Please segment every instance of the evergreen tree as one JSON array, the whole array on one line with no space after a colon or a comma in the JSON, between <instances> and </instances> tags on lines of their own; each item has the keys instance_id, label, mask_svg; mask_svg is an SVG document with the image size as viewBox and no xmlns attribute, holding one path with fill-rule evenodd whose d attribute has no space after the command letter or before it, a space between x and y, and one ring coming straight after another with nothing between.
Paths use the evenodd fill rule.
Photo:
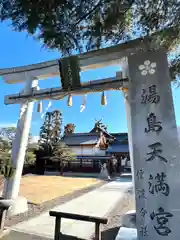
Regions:
<instances>
[{"instance_id":1,"label":"evergreen tree","mask_svg":"<svg viewBox=\"0 0 180 240\"><path fill-rule=\"evenodd\" d=\"M58 162L59 164L61 175L63 175L64 161L66 162L68 161L72 161L76 159L75 155L72 151L65 143L61 142L57 143L59 144L54 145L53 152L51 159L55 162Z\"/></svg>"},{"instance_id":2,"label":"evergreen tree","mask_svg":"<svg viewBox=\"0 0 180 240\"><path fill-rule=\"evenodd\" d=\"M73 152L71 150L65 143L61 142L60 143L54 146L53 157L55 159L57 158L58 160L61 159L65 161L69 161L74 160L75 156Z\"/></svg>"},{"instance_id":3,"label":"evergreen tree","mask_svg":"<svg viewBox=\"0 0 180 240\"><path fill-rule=\"evenodd\" d=\"M139 37L149 36L154 33L157 33L153 38L154 46L165 46L172 54L170 60L170 66L173 79L180 74L180 54L174 51L178 49L180 40L180 4L179 0L100 0L48 0L0 0L0 17L1 21L10 20L14 29L18 31L22 31L26 30L40 39L49 48L55 48L61 51L63 55L71 54L77 52L83 52L127 41Z\"/></svg>"},{"instance_id":4,"label":"evergreen tree","mask_svg":"<svg viewBox=\"0 0 180 240\"><path fill-rule=\"evenodd\" d=\"M40 129L40 138L39 142L42 143L47 143L51 145L55 144L56 143L60 140L61 136L62 117L62 113L60 111L56 110L55 111L46 113L44 122Z\"/></svg>"},{"instance_id":5,"label":"evergreen tree","mask_svg":"<svg viewBox=\"0 0 180 240\"><path fill-rule=\"evenodd\" d=\"M62 120L62 113L60 111L56 110L53 112L52 113L52 130L51 141L53 145L58 143L59 142L61 138L61 134Z\"/></svg>"},{"instance_id":6,"label":"evergreen tree","mask_svg":"<svg viewBox=\"0 0 180 240\"><path fill-rule=\"evenodd\" d=\"M43 124L40 129L40 136L39 143L42 144L44 143L47 144L50 142L52 133L52 126L51 122L52 118L52 114L51 112L47 112L45 116L45 119Z\"/></svg>"},{"instance_id":7,"label":"evergreen tree","mask_svg":"<svg viewBox=\"0 0 180 240\"><path fill-rule=\"evenodd\" d=\"M62 118L62 114L60 111L56 110L55 111L46 113L44 122L40 129L40 130L39 151L41 152L43 156L50 156L52 153L54 145L55 145L60 141L61 137L61 132Z\"/></svg>"},{"instance_id":8,"label":"evergreen tree","mask_svg":"<svg viewBox=\"0 0 180 240\"><path fill-rule=\"evenodd\" d=\"M61 172L62 174L63 168L63 161L69 161L75 159L75 157L70 148L61 141L62 119L62 114L60 111L56 110L55 111L46 113L44 122L40 130L39 150L35 151L37 155L44 159L51 159L52 161L56 161L60 163Z\"/></svg>"},{"instance_id":9,"label":"evergreen tree","mask_svg":"<svg viewBox=\"0 0 180 240\"><path fill-rule=\"evenodd\" d=\"M167 48L171 54L170 63L170 69L173 80L180 75L180 54L177 50L180 42L180 0L97 0L51 0L0 0L0 21L10 20L14 29L18 31L26 31L40 39L49 48L55 48L61 51L62 55L68 55L76 52L79 53L95 49L120 43L139 37L143 37L156 33L153 38L153 46L162 46ZM151 41L151 38L145 42Z\"/></svg>"}]
</instances>

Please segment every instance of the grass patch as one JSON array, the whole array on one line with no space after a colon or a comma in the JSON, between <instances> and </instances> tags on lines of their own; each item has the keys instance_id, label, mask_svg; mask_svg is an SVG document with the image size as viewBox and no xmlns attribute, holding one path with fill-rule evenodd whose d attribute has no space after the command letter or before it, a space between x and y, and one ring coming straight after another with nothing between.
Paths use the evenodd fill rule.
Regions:
<instances>
[{"instance_id":1,"label":"grass patch","mask_svg":"<svg viewBox=\"0 0 180 240\"><path fill-rule=\"evenodd\" d=\"M92 178L79 178L55 176L23 176L21 180L20 193L19 195L27 198L29 202L36 204L40 204L44 202L49 201L58 197L68 195L66 194L74 193L72 192L85 188L101 182L99 180Z\"/></svg>"}]
</instances>

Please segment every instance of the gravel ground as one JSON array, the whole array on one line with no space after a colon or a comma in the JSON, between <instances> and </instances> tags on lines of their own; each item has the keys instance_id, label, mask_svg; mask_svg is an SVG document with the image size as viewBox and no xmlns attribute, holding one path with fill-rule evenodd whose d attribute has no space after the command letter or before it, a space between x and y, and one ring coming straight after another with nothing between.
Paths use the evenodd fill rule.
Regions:
<instances>
[{"instance_id":1,"label":"gravel ground","mask_svg":"<svg viewBox=\"0 0 180 240\"><path fill-rule=\"evenodd\" d=\"M58 205L63 204L82 195L91 191L102 186L103 185L107 183L106 181L102 181L102 182L86 188L78 190L72 193L60 197L44 203L40 205L37 205L29 203L28 206L28 211L24 213L11 217L7 218L5 222L5 226L8 227L16 224L38 215L45 211L47 211Z\"/></svg>"}]
</instances>

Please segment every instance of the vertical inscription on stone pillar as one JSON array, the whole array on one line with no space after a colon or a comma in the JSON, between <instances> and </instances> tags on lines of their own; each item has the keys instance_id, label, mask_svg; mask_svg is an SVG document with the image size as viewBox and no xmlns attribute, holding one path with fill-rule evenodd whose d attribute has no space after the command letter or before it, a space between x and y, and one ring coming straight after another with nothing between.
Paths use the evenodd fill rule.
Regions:
<instances>
[{"instance_id":1,"label":"vertical inscription on stone pillar","mask_svg":"<svg viewBox=\"0 0 180 240\"><path fill-rule=\"evenodd\" d=\"M154 132L158 133L162 131L163 129L161 125L162 124L161 121L157 121L156 115L154 113L150 113L148 117L147 118L148 127L146 129L145 127L145 132L147 133L151 131Z\"/></svg>"},{"instance_id":2,"label":"vertical inscription on stone pillar","mask_svg":"<svg viewBox=\"0 0 180 240\"><path fill-rule=\"evenodd\" d=\"M170 189L169 185L165 182L166 174L163 172L159 173L157 173L154 177L152 173L149 176L149 182L148 180L149 188L148 187L149 193L151 193L154 197L156 193L157 194L161 193L165 196L169 196ZM157 224L153 225L154 228L158 235L164 236L168 236L171 232L171 229L167 226L169 219L168 217L173 217L173 214L167 212L161 207L160 206L157 213L154 212L150 214L150 219L153 220L156 218L157 222ZM152 150L146 154L148 157L145 162L151 162L154 160L160 161L166 163L168 162L166 158L162 156L163 152L163 147L161 143L162 142L155 142L147 146ZM157 89L156 85L151 85L149 88L149 93L147 94L145 89L142 90L142 96L141 103L144 104L159 104L161 99L159 94L157 93ZM145 133L149 133L151 131L155 133L155 134L159 134L163 129L161 121L157 121L157 117L154 113L150 113L147 118L147 123L148 125L146 129L145 127ZM145 192L144 190L144 194L145 196Z\"/></svg>"},{"instance_id":3,"label":"vertical inscription on stone pillar","mask_svg":"<svg viewBox=\"0 0 180 240\"><path fill-rule=\"evenodd\" d=\"M167 58L165 52L162 51L142 53L129 57L129 72L131 83L130 93L131 99L131 115L132 129L133 149L136 202L136 208L138 235L139 240L143 239L150 240L154 239L158 240L160 239L177 240L180 235L180 231L176 225L175 221L180 220L180 204L175 189L179 189L176 179L178 168L180 172L180 165L176 159L179 154L177 134L170 82L168 70Z\"/></svg>"}]
</instances>

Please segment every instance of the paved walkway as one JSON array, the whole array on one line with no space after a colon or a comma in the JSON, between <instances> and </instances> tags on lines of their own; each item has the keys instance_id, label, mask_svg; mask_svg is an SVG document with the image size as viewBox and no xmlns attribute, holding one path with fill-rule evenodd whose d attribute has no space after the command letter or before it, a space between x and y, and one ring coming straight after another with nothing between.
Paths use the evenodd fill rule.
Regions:
<instances>
[{"instance_id":1,"label":"paved walkway","mask_svg":"<svg viewBox=\"0 0 180 240\"><path fill-rule=\"evenodd\" d=\"M1 240L52 240L51 238L47 238L35 235L25 233L16 231L11 231L9 234L4 236Z\"/></svg>"},{"instance_id":2,"label":"paved walkway","mask_svg":"<svg viewBox=\"0 0 180 240\"><path fill-rule=\"evenodd\" d=\"M123 196L123 194L126 190L132 186L131 179L118 179L117 180L104 185L101 187L66 203L55 207L51 210L56 210L68 212L72 213L92 215L101 217L108 216L108 214L120 200ZM54 235L54 231L55 219L49 216L49 211L36 217L18 224L13 227L13 231L19 232L26 233L46 238L53 239ZM85 239L89 239L94 232L94 224L85 222L62 219L62 233L74 236Z\"/></svg>"}]
</instances>

